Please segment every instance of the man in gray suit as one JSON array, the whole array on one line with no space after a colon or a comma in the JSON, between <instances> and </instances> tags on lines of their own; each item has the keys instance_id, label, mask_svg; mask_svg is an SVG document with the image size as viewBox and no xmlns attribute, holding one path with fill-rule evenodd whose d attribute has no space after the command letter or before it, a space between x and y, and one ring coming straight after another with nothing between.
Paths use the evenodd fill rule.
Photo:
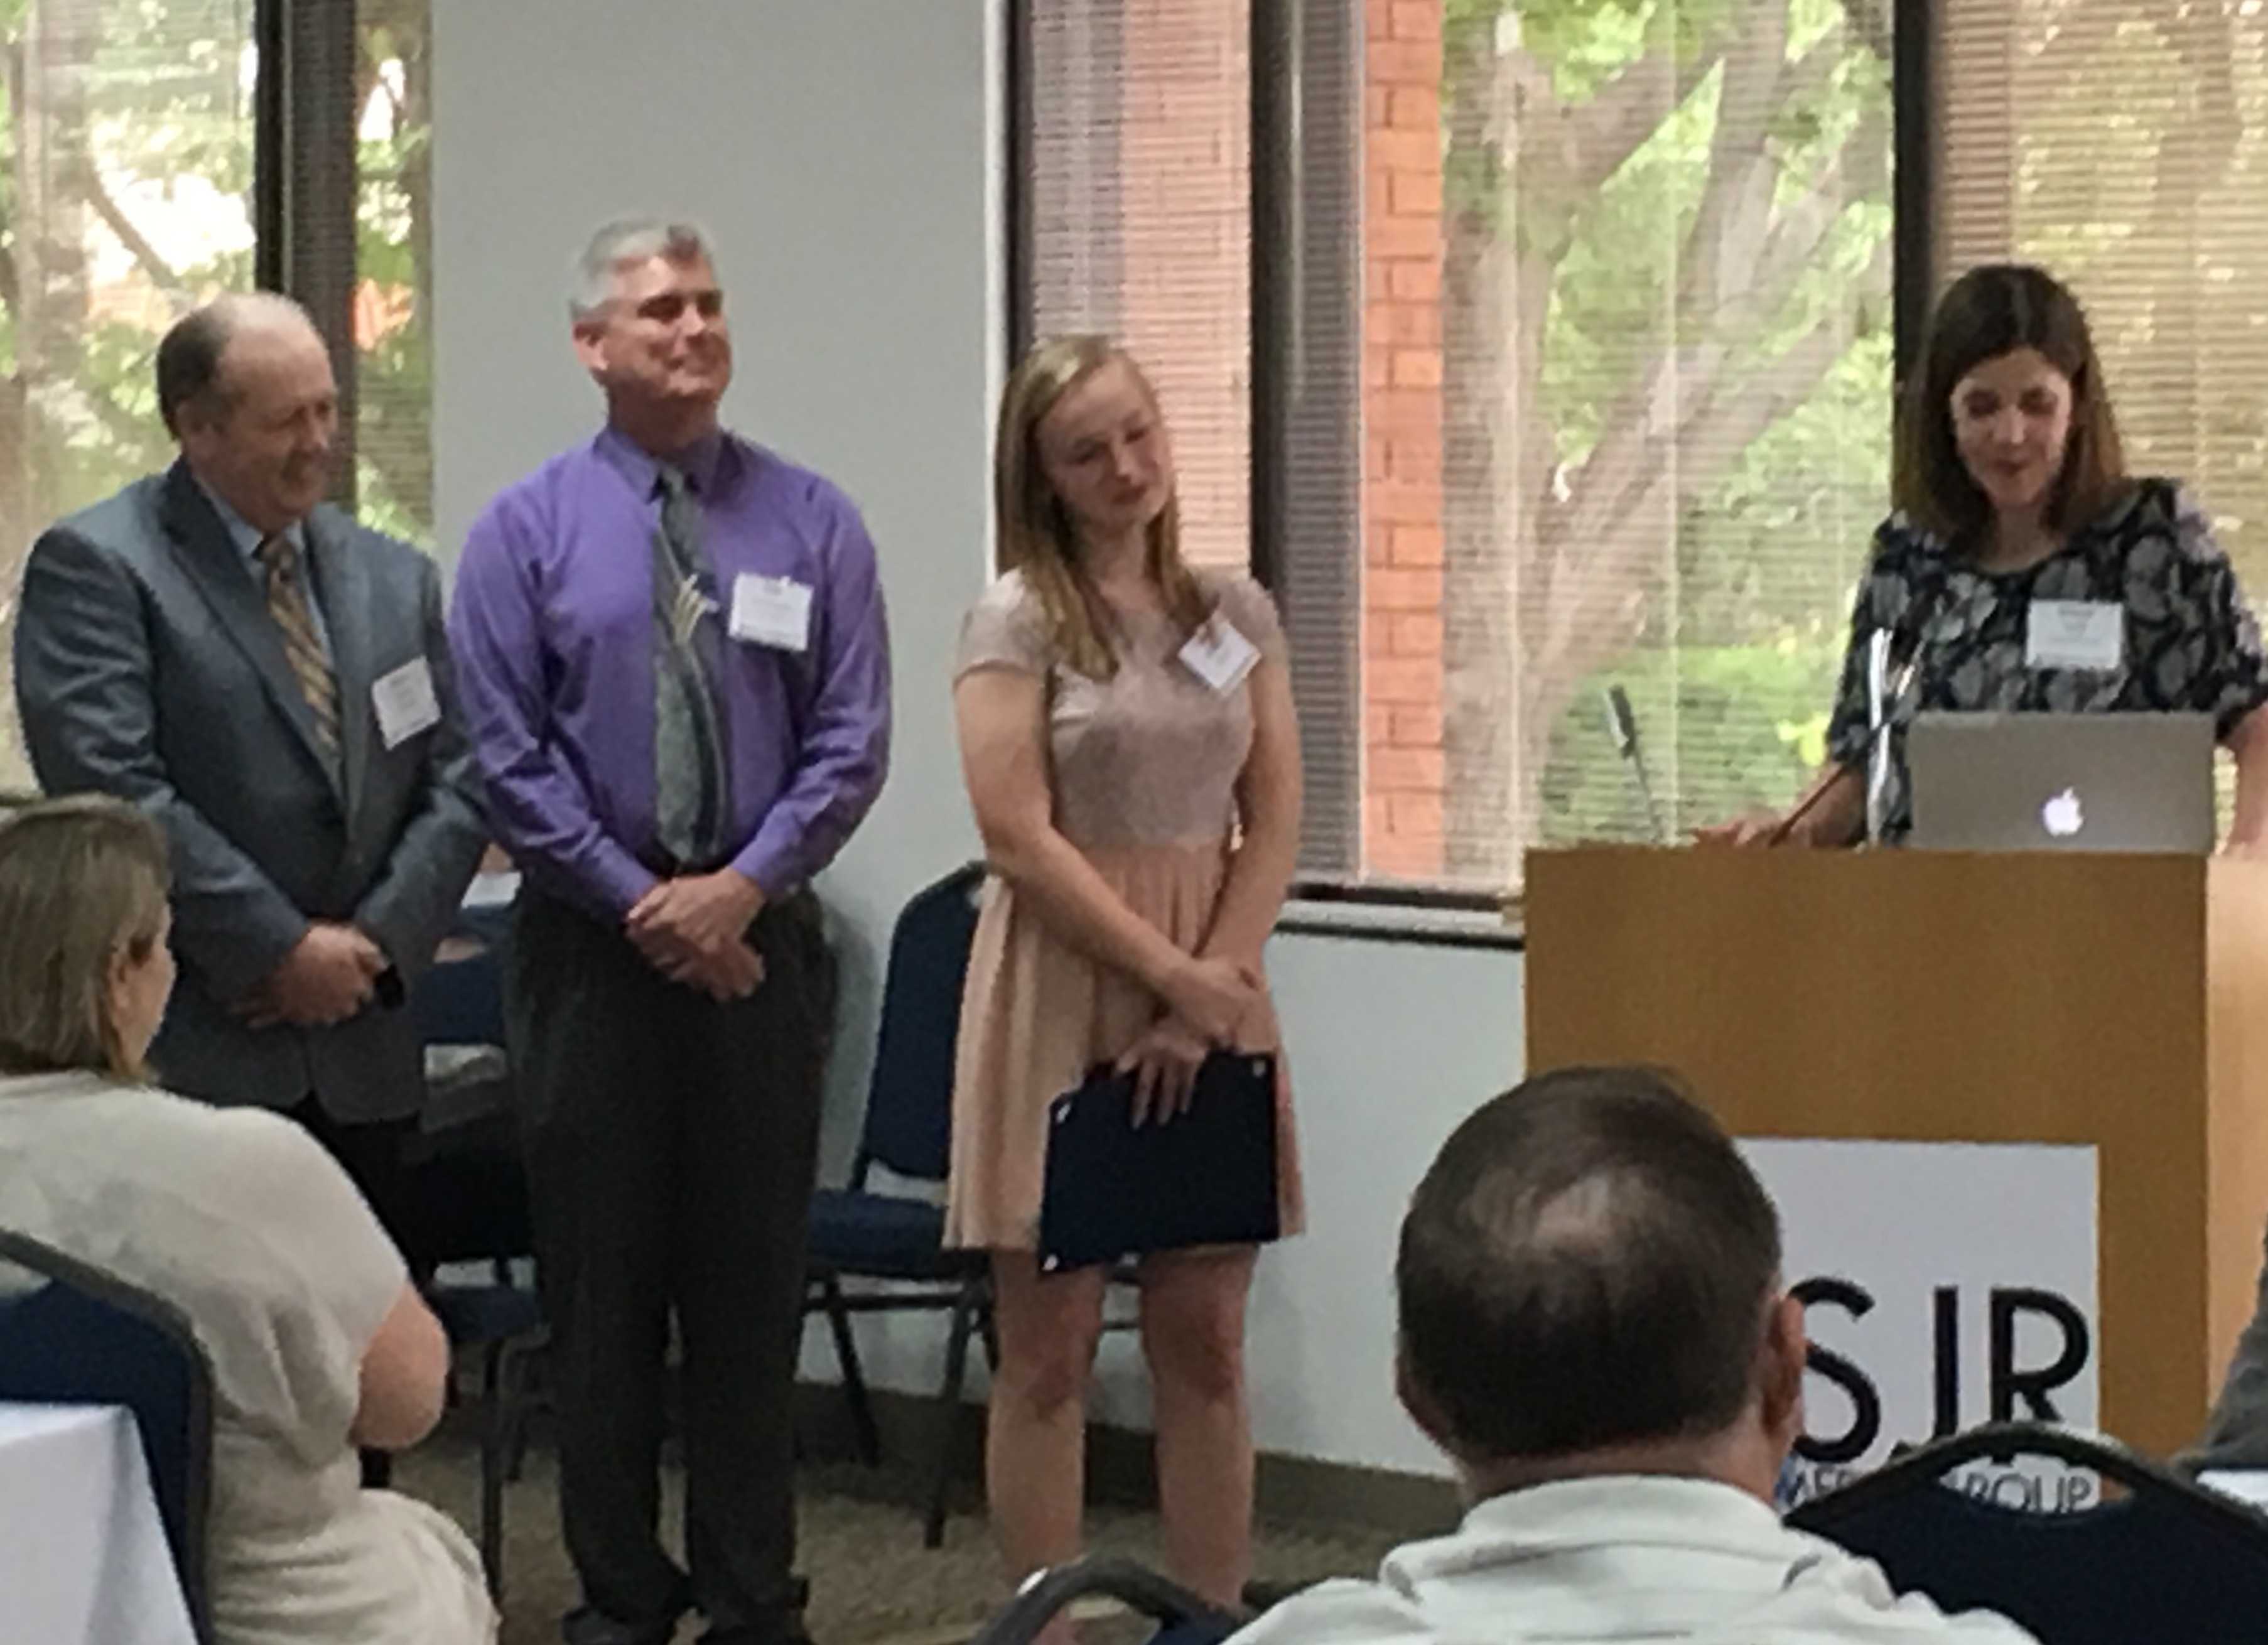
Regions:
<instances>
[{"instance_id":1,"label":"man in gray suit","mask_svg":"<svg viewBox=\"0 0 2268 1645\"><path fill-rule=\"evenodd\" d=\"M401 1242L400 1151L423 1096L422 1052L402 991L430 961L467 887L485 840L453 690L437 570L427 557L325 505L338 400L325 344L298 305L270 293L224 297L175 324L157 356L158 400L180 460L46 531L33 547L14 645L18 701L35 772L49 793L98 789L135 802L164 825L173 846L173 938L180 975L151 1059L169 1088L218 1104L261 1105L293 1113L333 1149Z\"/></svg>"}]
</instances>

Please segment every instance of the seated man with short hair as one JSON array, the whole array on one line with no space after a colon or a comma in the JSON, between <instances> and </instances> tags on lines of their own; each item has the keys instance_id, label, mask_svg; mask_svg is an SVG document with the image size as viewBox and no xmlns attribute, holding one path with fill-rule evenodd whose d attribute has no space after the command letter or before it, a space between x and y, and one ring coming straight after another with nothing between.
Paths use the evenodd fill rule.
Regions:
<instances>
[{"instance_id":1,"label":"seated man with short hair","mask_svg":"<svg viewBox=\"0 0 2268 1645\"><path fill-rule=\"evenodd\" d=\"M1418 1189L1403 1227L1397 1267L1399 1394L1413 1418L1454 1460L1470 1509L1454 1534L1397 1548L1373 1583L1335 1581L1285 1602L1235 1636L1233 1645L1543 1641L1709 1641L1723 1645L2027 1645L2029 1634L1989 1612L1948 1618L1920 1596L1896 1597L1878 1566L1782 1524L1771 1503L1774 1481L1799 1430L1806 1347L1800 1304L1785 1292L1777 1212L1756 1178L1718 1125L1657 1073L1626 1068L1550 1073L1490 1102L1457 1127Z\"/></svg>"}]
</instances>

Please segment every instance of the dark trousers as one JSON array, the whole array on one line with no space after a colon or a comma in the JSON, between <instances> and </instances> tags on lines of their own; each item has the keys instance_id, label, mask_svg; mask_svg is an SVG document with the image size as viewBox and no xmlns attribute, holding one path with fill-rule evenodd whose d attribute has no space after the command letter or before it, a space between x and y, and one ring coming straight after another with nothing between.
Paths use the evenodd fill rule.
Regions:
<instances>
[{"instance_id":1,"label":"dark trousers","mask_svg":"<svg viewBox=\"0 0 2268 1645\"><path fill-rule=\"evenodd\" d=\"M519 900L505 1001L508 1042L517 1071L541 1291L553 1332L563 1535L590 1611L590 1637L661 1638L689 1600L716 1630L788 1637L799 1627L793 1559L792 1393L800 1333L806 1220L814 1171L822 1054L823 952L815 902L805 894L765 909L751 932L766 978L751 999L722 1004L659 975L623 936L563 903L529 890ZM662 1549L657 1534L665 1358L673 1312L681 1342L688 1576Z\"/></svg>"},{"instance_id":2,"label":"dark trousers","mask_svg":"<svg viewBox=\"0 0 2268 1645\"><path fill-rule=\"evenodd\" d=\"M529 1255L533 1249L518 1143L501 1110L495 1126L486 1120L430 1137L421 1132L418 1117L347 1125L330 1118L311 1097L289 1113L332 1155L359 1190L422 1286L439 1264Z\"/></svg>"},{"instance_id":3,"label":"dark trousers","mask_svg":"<svg viewBox=\"0 0 2268 1645\"><path fill-rule=\"evenodd\" d=\"M396 1246L407 1254L414 1216L404 1149L418 1127L416 1115L365 1123L342 1123L324 1112L318 1098L310 1095L288 1113L336 1160L362 1194Z\"/></svg>"}]
</instances>

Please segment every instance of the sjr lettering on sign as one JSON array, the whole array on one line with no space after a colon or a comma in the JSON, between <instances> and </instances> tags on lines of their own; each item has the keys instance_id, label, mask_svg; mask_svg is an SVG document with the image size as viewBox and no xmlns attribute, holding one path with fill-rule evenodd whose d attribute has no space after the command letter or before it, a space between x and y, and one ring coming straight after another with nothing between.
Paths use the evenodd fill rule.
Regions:
<instances>
[{"instance_id":1,"label":"sjr lettering on sign","mask_svg":"<svg viewBox=\"0 0 2268 1645\"><path fill-rule=\"evenodd\" d=\"M2060 1421L2055 1392L2078 1381L2090 1362L2094 1345L2087 1318L2068 1298L2043 1288L1994 1285L1984 1296L1988 1420ZM1807 1431L1796 1443L1798 1458L1815 1465L1848 1466L1867 1456L1883 1438L1883 1401L1877 1370L1815 1340L1808 1350L1808 1370L1834 1386L1850 1404L1849 1421L1837 1432ZM1927 1326L1930 1370L1932 1429L1900 1444L1947 1436L1962 1428L1961 1289L1949 1284L1933 1289ZM1875 1299L1865 1287L1845 1277L1822 1275L1805 1279L1791 1289L1809 1316L1814 1308L1838 1311L1854 1323L1875 1311ZM2043 1358L2033 1352L2020 1364L2019 1337L2037 1340L2043 1330L2057 1346Z\"/></svg>"}]
</instances>

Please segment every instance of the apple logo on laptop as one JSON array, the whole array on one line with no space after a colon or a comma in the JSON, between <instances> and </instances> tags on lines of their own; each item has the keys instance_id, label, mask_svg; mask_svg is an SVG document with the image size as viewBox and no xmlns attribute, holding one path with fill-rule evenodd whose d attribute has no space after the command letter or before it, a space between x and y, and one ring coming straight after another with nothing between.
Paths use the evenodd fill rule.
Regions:
<instances>
[{"instance_id":1,"label":"apple logo on laptop","mask_svg":"<svg viewBox=\"0 0 2268 1645\"><path fill-rule=\"evenodd\" d=\"M2080 833L2084 826L2083 807L2075 789L2068 788L2047 799L2041 810L2041 821L2047 833L2055 838L2068 838Z\"/></svg>"}]
</instances>

